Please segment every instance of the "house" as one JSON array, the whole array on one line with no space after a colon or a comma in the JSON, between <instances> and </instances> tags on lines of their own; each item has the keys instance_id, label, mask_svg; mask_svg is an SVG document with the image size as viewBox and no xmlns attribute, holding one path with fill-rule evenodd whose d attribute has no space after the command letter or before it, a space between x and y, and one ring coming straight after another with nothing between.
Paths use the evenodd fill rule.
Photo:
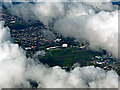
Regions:
<instances>
[{"instance_id":1,"label":"house","mask_svg":"<svg viewBox=\"0 0 120 90\"><path fill-rule=\"evenodd\" d=\"M13 24L16 22L14 21L9 22Z\"/></svg>"},{"instance_id":2,"label":"house","mask_svg":"<svg viewBox=\"0 0 120 90\"><path fill-rule=\"evenodd\" d=\"M60 46L54 46L56 47L51 47L45 49L47 50L56 50L60 48Z\"/></svg>"},{"instance_id":3,"label":"house","mask_svg":"<svg viewBox=\"0 0 120 90\"><path fill-rule=\"evenodd\" d=\"M83 49L87 46L81 46L78 48Z\"/></svg>"},{"instance_id":4,"label":"house","mask_svg":"<svg viewBox=\"0 0 120 90\"><path fill-rule=\"evenodd\" d=\"M24 49L29 50L31 49L31 47L27 47Z\"/></svg>"},{"instance_id":5,"label":"house","mask_svg":"<svg viewBox=\"0 0 120 90\"><path fill-rule=\"evenodd\" d=\"M62 47L66 48L67 46L68 48L68 44L62 44Z\"/></svg>"},{"instance_id":6,"label":"house","mask_svg":"<svg viewBox=\"0 0 120 90\"><path fill-rule=\"evenodd\" d=\"M96 64L104 64L106 62L102 61L96 61Z\"/></svg>"},{"instance_id":7,"label":"house","mask_svg":"<svg viewBox=\"0 0 120 90\"><path fill-rule=\"evenodd\" d=\"M95 58L99 59L99 60L103 58L100 56L95 56Z\"/></svg>"},{"instance_id":8,"label":"house","mask_svg":"<svg viewBox=\"0 0 120 90\"><path fill-rule=\"evenodd\" d=\"M54 42L60 42L62 40L58 38L59 39L54 40Z\"/></svg>"}]
</instances>

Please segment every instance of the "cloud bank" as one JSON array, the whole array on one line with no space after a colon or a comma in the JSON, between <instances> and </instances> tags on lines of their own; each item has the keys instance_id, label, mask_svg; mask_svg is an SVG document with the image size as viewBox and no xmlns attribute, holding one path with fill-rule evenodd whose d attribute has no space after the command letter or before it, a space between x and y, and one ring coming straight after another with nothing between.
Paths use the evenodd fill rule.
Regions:
<instances>
[{"instance_id":1,"label":"cloud bank","mask_svg":"<svg viewBox=\"0 0 120 90\"><path fill-rule=\"evenodd\" d=\"M34 82L38 84L38 88L118 88L118 76L116 72L112 70L107 72L100 68L91 66L83 67L76 67L72 70L69 72L67 72L59 66L51 67L46 66L32 58L27 58L25 54L25 51L16 44L12 43L12 39L10 35L10 30L8 27L4 27L4 21L0 21L0 89L3 88L29 88L33 86L31 83ZM54 25L54 29L59 33L66 37L73 37L77 39L78 41L80 40L84 40L88 41L90 45L89 47L93 49L103 48L104 49L110 52L116 57L117 57L117 52L118 48L117 44L118 32L117 26L118 28L118 13L116 7L117 6L114 6L110 3L104 3L100 2L99 4L93 3L89 3L85 2L81 3L73 3L67 4L59 2L58 3L54 2L55 3L38 3L33 5L31 4L26 3L18 5L7 5L12 14L25 19L25 20L34 19L38 19L46 25L49 26L49 23L53 22L53 20L55 20ZM39 52L35 55L39 55L44 53Z\"/></svg>"},{"instance_id":2,"label":"cloud bank","mask_svg":"<svg viewBox=\"0 0 120 90\"><path fill-rule=\"evenodd\" d=\"M112 4L111 1L112 0L106 0L106 2L86 2L81 0L80 2L69 2L65 3L61 2L57 2L58 0L55 2L35 2L35 4L24 3L17 5L11 5L13 4L7 5L7 6L11 13L11 14L16 15L19 17L21 17L26 20L33 19L39 20L44 24L49 27L49 24L53 23L53 27L56 32L66 37L73 37L77 39L79 41L86 41L89 43L89 47L94 50L99 49L104 49L109 52L115 57L118 58L118 15L118 11L117 6Z\"/></svg>"},{"instance_id":3,"label":"cloud bank","mask_svg":"<svg viewBox=\"0 0 120 90\"><path fill-rule=\"evenodd\" d=\"M30 88L33 86L30 82L30 81L34 82L38 84L38 88L118 88L118 76L116 72L112 70L107 72L100 68L96 68L92 66L84 67L76 67L72 70L70 72L66 72L65 70L58 66L52 67L48 67L39 62L39 63L31 58L26 58L25 53L25 51L16 44L12 43L9 38L12 38L10 37L5 37L0 39L0 89L3 88ZM6 32L5 36L10 36L9 28L8 27L4 27L4 21L0 21L0 33ZM39 55L41 54L39 53L38 53Z\"/></svg>"},{"instance_id":4,"label":"cloud bank","mask_svg":"<svg viewBox=\"0 0 120 90\"><path fill-rule=\"evenodd\" d=\"M55 28L58 33L62 33L63 36L68 37L75 37L78 41L81 40L85 40L90 43L89 47L93 49L93 50L99 48L97 49L101 48L106 50L112 53L113 55L113 56L117 57L118 55L118 13L117 11L109 13L110 12L106 12L102 11L101 12L97 14L93 14L88 16L89 15L84 16L80 16L66 17L62 19L57 21L55 24Z\"/></svg>"}]
</instances>

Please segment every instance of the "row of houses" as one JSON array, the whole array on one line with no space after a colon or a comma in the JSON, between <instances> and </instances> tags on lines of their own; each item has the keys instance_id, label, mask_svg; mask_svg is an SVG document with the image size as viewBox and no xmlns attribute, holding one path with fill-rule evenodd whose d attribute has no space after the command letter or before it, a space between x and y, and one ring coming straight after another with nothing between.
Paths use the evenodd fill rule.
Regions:
<instances>
[{"instance_id":1,"label":"row of houses","mask_svg":"<svg viewBox=\"0 0 120 90\"><path fill-rule=\"evenodd\" d=\"M112 57L104 57L104 58L100 56L96 56L92 58L93 60L92 59L91 63L98 64L112 64L112 60L111 62Z\"/></svg>"},{"instance_id":2,"label":"row of houses","mask_svg":"<svg viewBox=\"0 0 120 90\"><path fill-rule=\"evenodd\" d=\"M68 44L62 44L62 46L57 46L46 48L46 50L57 50L61 48L62 47L63 48L67 48L68 46Z\"/></svg>"},{"instance_id":3,"label":"row of houses","mask_svg":"<svg viewBox=\"0 0 120 90\"><path fill-rule=\"evenodd\" d=\"M57 50L61 48L67 48L68 46L69 45L65 43L63 44L61 45L63 46L59 46L49 47L45 49L47 50ZM87 47L85 46L72 46L70 47L74 48L77 47L75 48L85 49Z\"/></svg>"}]
</instances>

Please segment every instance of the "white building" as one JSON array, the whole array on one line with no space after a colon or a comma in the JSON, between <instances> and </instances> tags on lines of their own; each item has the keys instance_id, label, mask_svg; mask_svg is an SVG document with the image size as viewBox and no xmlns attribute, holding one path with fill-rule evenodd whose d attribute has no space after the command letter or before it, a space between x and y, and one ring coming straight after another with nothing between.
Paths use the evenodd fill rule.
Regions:
<instances>
[{"instance_id":1,"label":"white building","mask_svg":"<svg viewBox=\"0 0 120 90\"><path fill-rule=\"evenodd\" d=\"M13 24L16 22L14 21L9 22Z\"/></svg>"},{"instance_id":2,"label":"white building","mask_svg":"<svg viewBox=\"0 0 120 90\"><path fill-rule=\"evenodd\" d=\"M62 47L66 47L64 48L68 47L68 44L62 44Z\"/></svg>"},{"instance_id":3,"label":"white building","mask_svg":"<svg viewBox=\"0 0 120 90\"><path fill-rule=\"evenodd\" d=\"M24 49L29 50L31 49L31 47L27 47Z\"/></svg>"},{"instance_id":4,"label":"white building","mask_svg":"<svg viewBox=\"0 0 120 90\"><path fill-rule=\"evenodd\" d=\"M45 49L47 50L53 50L61 48L58 46L54 46L56 47L51 47Z\"/></svg>"},{"instance_id":5,"label":"white building","mask_svg":"<svg viewBox=\"0 0 120 90\"><path fill-rule=\"evenodd\" d=\"M81 46L79 48L83 49L87 46Z\"/></svg>"},{"instance_id":6,"label":"white building","mask_svg":"<svg viewBox=\"0 0 120 90\"><path fill-rule=\"evenodd\" d=\"M62 40L58 38L59 39L57 39L53 42L60 42Z\"/></svg>"},{"instance_id":7,"label":"white building","mask_svg":"<svg viewBox=\"0 0 120 90\"><path fill-rule=\"evenodd\" d=\"M100 61L96 61L97 64L104 64L106 62Z\"/></svg>"}]
</instances>

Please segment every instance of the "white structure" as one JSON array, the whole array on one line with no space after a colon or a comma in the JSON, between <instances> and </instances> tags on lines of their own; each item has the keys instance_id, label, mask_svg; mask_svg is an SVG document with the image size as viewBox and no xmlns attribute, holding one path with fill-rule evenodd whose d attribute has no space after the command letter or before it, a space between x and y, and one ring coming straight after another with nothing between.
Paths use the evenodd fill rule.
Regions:
<instances>
[{"instance_id":1,"label":"white structure","mask_svg":"<svg viewBox=\"0 0 120 90\"><path fill-rule=\"evenodd\" d=\"M51 47L45 49L47 50L53 50L61 48L58 46L54 46L56 47Z\"/></svg>"},{"instance_id":2,"label":"white structure","mask_svg":"<svg viewBox=\"0 0 120 90\"><path fill-rule=\"evenodd\" d=\"M95 58L99 59L103 59L102 58L101 56L95 56Z\"/></svg>"},{"instance_id":3,"label":"white structure","mask_svg":"<svg viewBox=\"0 0 120 90\"><path fill-rule=\"evenodd\" d=\"M45 48L48 50L55 49L57 47L48 47L50 48Z\"/></svg>"},{"instance_id":4,"label":"white structure","mask_svg":"<svg viewBox=\"0 0 120 90\"><path fill-rule=\"evenodd\" d=\"M13 24L16 22L14 21L9 22Z\"/></svg>"},{"instance_id":5,"label":"white structure","mask_svg":"<svg viewBox=\"0 0 120 90\"><path fill-rule=\"evenodd\" d=\"M50 50L50 48L46 48L46 50Z\"/></svg>"},{"instance_id":6,"label":"white structure","mask_svg":"<svg viewBox=\"0 0 120 90\"><path fill-rule=\"evenodd\" d=\"M27 47L24 49L29 50L31 49L31 47Z\"/></svg>"},{"instance_id":7,"label":"white structure","mask_svg":"<svg viewBox=\"0 0 120 90\"><path fill-rule=\"evenodd\" d=\"M97 64L104 64L105 62L100 61L96 61Z\"/></svg>"},{"instance_id":8,"label":"white structure","mask_svg":"<svg viewBox=\"0 0 120 90\"><path fill-rule=\"evenodd\" d=\"M81 46L79 48L83 49L87 46Z\"/></svg>"},{"instance_id":9,"label":"white structure","mask_svg":"<svg viewBox=\"0 0 120 90\"><path fill-rule=\"evenodd\" d=\"M62 40L58 38L59 39L57 39L53 42L60 42Z\"/></svg>"},{"instance_id":10,"label":"white structure","mask_svg":"<svg viewBox=\"0 0 120 90\"><path fill-rule=\"evenodd\" d=\"M66 47L64 48L68 47L68 44L62 44L62 47Z\"/></svg>"}]
</instances>

